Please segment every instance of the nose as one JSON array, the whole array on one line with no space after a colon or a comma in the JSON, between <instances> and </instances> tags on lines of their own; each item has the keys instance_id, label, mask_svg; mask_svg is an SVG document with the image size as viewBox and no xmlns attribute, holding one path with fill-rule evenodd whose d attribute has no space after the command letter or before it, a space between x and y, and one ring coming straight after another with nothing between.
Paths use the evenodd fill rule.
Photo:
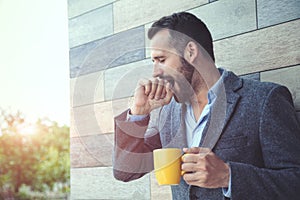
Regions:
<instances>
[{"instance_id":1,"label":"nose","mask_svg":"<svg viewBox=\"0 0 300 200\"><path fill-rule=\"evenodd\" d=\"M163 70L159 62L154 62L153 65L153 72L152 76L156 78L157 77L161 77L163 74Z\"/></svg>"}]
</instances>

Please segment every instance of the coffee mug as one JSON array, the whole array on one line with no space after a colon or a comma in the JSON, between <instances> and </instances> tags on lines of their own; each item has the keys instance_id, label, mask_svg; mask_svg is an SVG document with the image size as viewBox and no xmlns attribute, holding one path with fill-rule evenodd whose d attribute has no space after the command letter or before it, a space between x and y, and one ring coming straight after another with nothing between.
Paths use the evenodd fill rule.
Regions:
<instances>
[{"instance_id":1,"label":"coffee mug","mask_svg":"<svg viewBox=\"0 0 300 200\"><path fill-rule=\"evenodd\" d=\"M175 185L179 184L181 176L182 171L181 170L181 159L182 153L181 149L177 148L167 148L163 149L157 149L153 151L154 166L155 174L157 181L159 185Z\"/></svg>"}]
</instances>

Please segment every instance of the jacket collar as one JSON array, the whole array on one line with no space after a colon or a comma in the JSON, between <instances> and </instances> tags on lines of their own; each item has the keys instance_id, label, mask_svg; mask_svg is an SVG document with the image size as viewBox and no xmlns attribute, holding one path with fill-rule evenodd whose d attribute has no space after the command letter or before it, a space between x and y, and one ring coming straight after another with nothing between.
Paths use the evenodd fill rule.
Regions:
<instances>
[{"instance_id":1,"label":"jacket collar","mask_svg":"<svg viewBox=\"0 0 300 200\"><path fill-rule=\"evenodd\" d=\"M219 88L213 92L216 92L217 97L213 106L210 114L209 119L204 129L201 141L199 146L208 148L213 149L223 132L231 117L240 98L240 95L236 92L243 86L243 81L233 73L229 71L225 71L222 82L221 87L215 87ZM165 112L159 113L165 117L161 118L167 118L167 113L172 114L178 113L180 117L174 117L171 121L171 127L173 127L174 133L170 138L164 138L163 142L163 146L170 147L178 147L180 148L187 147L185 122L184 122L186 111L186 105L177 103L172 101L176 106L174 107L176 111L173 113Z\"/></svg>"},{"instance_id":2,"label":"jacket collar","mask_svg":"<svg viewBox=\"0 0 300 200\"><path fill-rule=\"evenodd\" d=\"M240 98L240 95L236 92L242 87L243 83L242 79L238 78L234 73L228 71L223 78L223 83L221 87L219 87L218 91L217 98L213 106L206 126L203 132L203 135L200 144L202 147L206 147L212 149L214 148L216 144L223 132L231 117Z\"/></svg>"}]
</instances>

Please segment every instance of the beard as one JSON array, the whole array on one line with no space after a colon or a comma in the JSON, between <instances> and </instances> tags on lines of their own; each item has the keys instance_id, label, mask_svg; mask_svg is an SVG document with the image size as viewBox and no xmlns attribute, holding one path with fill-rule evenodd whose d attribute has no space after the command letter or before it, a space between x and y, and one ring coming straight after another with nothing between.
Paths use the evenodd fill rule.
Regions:
<instances>
[{"instance_id":1,"label":"beard","mask_svg":"<svg viewBox=\"0 0 300 200\"><path fill-rule=\"evenodd\" d=\"M192 80L195 68L194 67L194 66L189 63L182 57L180 59L181 65L178 70L179 73L181 74L179 79L177 80L173 80L173 86L176 84L178 88L176 90L174 87L174 99L179 103L184 103L189 101L191 96L195 93L194 92L192 85Z\"/></svg>"},{"instance_id":2,"label":"beard","mask_svg":"<svg viewBox=\"0 0 300 200\"><path fill-rule=\"evenodd\" d=\"M185 78L188 82L190 84L192 84L192 79L194 72L195 69L194 66L189 63L182 57L180 58L181 66L179 69L179 72L182 73Z\"/></svg>"},{"instance_id":3,"label":"beard","mask_svg":"<svg viewBox=\"0 0 300 200\"><path fill-rule=\"evenodd\" d=\"M194 90L192 86L192 80L195 69L194 66L189 63L182 57L181 56L180 61L181 65L177 68L177 72L173 75L162 75L158 77L162 79L163 79L170 83L172 92L173 92L176 102L181 103L189 102L191 96L195 94Z\"/></svg>"}]
</instances>

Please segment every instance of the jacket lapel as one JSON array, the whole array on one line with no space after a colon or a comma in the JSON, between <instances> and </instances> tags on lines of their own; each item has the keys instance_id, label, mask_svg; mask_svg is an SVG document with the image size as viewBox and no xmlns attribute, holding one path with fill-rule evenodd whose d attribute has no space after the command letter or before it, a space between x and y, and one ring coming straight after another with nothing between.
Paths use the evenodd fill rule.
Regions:
<instances>
[{"instance_id":1,"label":"jacket lapel","mask_svg":"<svg viewBox=\"0 0 300 200\"><path fill-rule=\"evenodd\" d=\"M185 124L184 121L184 117L186 112L186 108L185 104L181 104L177 103L174 102L174 103L171 110L166 112L161 113L161 116L165 116L160 118L160 120L164 125L161 131L161 136L163 137L162 142L162 146L165 148L181 148L187 147L186 130ZM168 119L166 120L162 120L163 118Z\"/></svg>"},{"instance_id":2,"label":"jacket lapel","mask_svg":"<svg viewBox=\"0 0 300 200\"><path fill-rule=\"evenodd\" d=\"M236 106L241 96L235 91L242 87L242 79L240 79L231 72L227 72L224 77L223 82L216 92L217 96L210 113L208 121L205 128L203 132L202 138L199 146L200 146L212 149L214 148L229 120L234 112Z\"/></svg>"},{"instance_id":3,"label":"jacket lapel","mask_svg":"<svg viewBox=\"0 0 300 200\"><path fill-rule=\"evenodd\" d=\"M178 141L182 141L179 145L181 149L187 147L187 143L186 128L185 119L186 109L186 105L184 104L182 104L181 108L180 123L179 121L180 126L178 130L179 130L178 135L180 135L180 140Z\"/></svg>"},{"instance_id":4,"label":"jacket lapel","mask_svg":"<svg viewBox=\"0 0 300 200\"><path fill-rule=\"evenodd\" d=\"M183 103L181 106L178 106L178 109L180 109L180 114L178 118L175 120L171 122L173 122L172 127L173 133L175 133L175 135L173 135L172 142L169 144L173 146L171 147L182 148L187 147L186 130L184 119L184 118L186 111L186 107Z\"/></svg>"}]
</instances>

